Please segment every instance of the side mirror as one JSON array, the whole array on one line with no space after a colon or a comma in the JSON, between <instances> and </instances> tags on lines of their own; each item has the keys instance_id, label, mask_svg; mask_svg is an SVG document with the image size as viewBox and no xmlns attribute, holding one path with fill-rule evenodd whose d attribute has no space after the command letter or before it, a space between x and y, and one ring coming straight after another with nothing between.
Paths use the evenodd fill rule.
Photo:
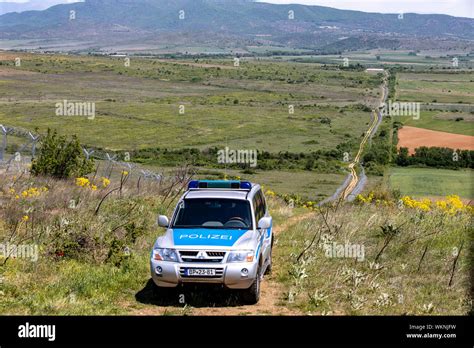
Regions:
<instances>
[{"instance_id":1,"label":"side mirror","mask_svg":"<svg viewBox=\"0 0 474 348\"><path fill-rule=\"evenodd\" d=\"M169 227L169 222L168 217L163 215L159 215L158 220L158 226L166 228Z\"/></svg>"},{"instance_id":2,"label":"side mirror","mask_svg":"<svg viewBox=\"0 0 474 348\"><path fill-rule=\"evenodd\" d=\"M272 225L272 218L270 217L262 217L258 223L258 229L269 229Z\"/></svg>"}]
</instances>

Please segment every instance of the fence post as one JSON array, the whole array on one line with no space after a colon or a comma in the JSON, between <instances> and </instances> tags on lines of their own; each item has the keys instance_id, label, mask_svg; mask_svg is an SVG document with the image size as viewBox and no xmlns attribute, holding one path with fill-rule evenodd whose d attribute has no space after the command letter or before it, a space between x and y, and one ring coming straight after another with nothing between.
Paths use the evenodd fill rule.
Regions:
<instances>
[{"instance_id":1,"label":"fence post","mask_svg":"<svg viewBox=\"0 0 474 348\"><path fill-rule=\"evenodd\" d=\"M90 150L90 151L85 148L83 148L84 155L86 156L86 160L90 160L91 155L95 152L94 150Z\"/></svg>"},{"instance_id":2,"label":"fence post","mask_svg":"<svg viewBox=\"0 0 474 348\"><path fill-rule=\"evenodd\" d=\"M7 129L2 125L0 125L0 130L1 130L3 135L2 146L0 152L0 162L3 162L5 153L6 152L7 142Z\"/></svg>"},{"instance_id":3,"label":"fence post","mask_svg":"<svg viewBox=\"0 0 474 348\"><path fill-rule=\"evenodd\" d=\"M108 160L109 164L106 170L106 177L110 179L115 161L116 155L112 156L110 156L110 154L106 152L105 155L106 153L107 162Z\"/></svg>"},{"instance_id":4,"label":"fence post","mask_svg":"<svg viewBox=\"0 0 474 348\"><path fill-rule=\"evenodd\" d=\"M32 160L35 156L36 152L36 148L38 140L40 137L39 135L35 137L31 132L28 132L29 137L31 138L32 144Z\"/></svg>"}]
</instances>

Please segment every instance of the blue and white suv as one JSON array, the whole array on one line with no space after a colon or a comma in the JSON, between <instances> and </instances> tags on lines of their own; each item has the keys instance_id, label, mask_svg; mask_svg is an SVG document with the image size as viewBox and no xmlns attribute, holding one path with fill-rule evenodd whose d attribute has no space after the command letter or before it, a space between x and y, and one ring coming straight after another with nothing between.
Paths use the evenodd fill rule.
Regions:
<instances>
[{"instance_id":1,"label":"blue and white suv","mask_svg":"<svg viewBox=\"0 0 474 348\"><path fill-rule=\"evenodd\" d=\"M159 216L158 221L159 226L167 228L166 233L157 239L151 254L151 276L157 287L170 288L186 283L202 283L221 284L230 289L239 289L245 302L251 304L258 303L260 296L260 285L263 275L271 271L273 238L272 229L272 219L269 214L264 195L260 186L249 182L237 181L191 181L186 192L179 201L170 222L166 216Z\"/></svg>"}]
</instances>

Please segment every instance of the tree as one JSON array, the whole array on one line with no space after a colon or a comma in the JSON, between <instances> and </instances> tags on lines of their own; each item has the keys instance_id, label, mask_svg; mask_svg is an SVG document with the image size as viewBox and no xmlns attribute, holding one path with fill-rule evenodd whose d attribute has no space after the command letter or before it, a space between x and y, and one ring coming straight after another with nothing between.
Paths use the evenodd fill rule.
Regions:
<instances>
[{"instance_id":1,"label":"tree","mask_svg":"<svg viewBox=\"0 0 474 348\"><path fill-rule=\"evenodd\" d=\"M48 129L47 135L41 139L40 144L38 157L33 159L31 170L31 174L37 176L50 176L59 179L64 179L74 177L82 177L92 172L94 168L94 161L86 158L76 136L72 136L72 140L68 140L67 137L58 135L56 130L52 131Z\"/></svg>"},{"instance_id":2,"label":"tree","mask_svg":"<svg viewBox=\"0 0 474 348\"><path fill-rule=\"evenodd\" d=\"M396 160L397 165L402 166L408 166L410 162L409 161L409 153L408 148L404 147L401 147L399 151L399 153Z\"/></svg>"}]
</instances>

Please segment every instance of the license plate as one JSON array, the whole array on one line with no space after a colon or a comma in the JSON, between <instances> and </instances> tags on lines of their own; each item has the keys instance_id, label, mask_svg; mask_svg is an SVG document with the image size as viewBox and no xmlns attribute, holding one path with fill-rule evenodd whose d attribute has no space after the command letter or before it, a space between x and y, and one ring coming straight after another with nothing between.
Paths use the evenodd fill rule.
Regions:
<instances>
[{"instance_id":1,"label":"license plate","mask_svg":"<svg viewBox=\"0 0 474 348\"><path fill-rule=\"evenodd\" d=\"M187 276L194 277L198 277L215 276L216 272L215 273L215 269L187 269L185 273Z\"/></svg>"}]
</instances>

